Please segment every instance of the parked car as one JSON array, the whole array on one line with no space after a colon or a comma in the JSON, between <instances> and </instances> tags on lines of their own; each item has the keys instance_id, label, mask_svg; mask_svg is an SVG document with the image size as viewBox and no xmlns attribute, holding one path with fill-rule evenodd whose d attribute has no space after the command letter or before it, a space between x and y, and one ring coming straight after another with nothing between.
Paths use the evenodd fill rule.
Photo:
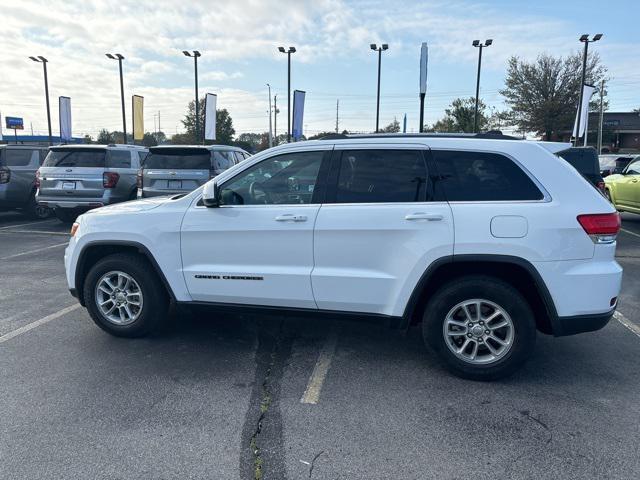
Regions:
<instances>
[{"instance_id":1,"label":"parked car","mask_svg":"<svg viewBox=\"0 0 640 480\"><path fill-rule=\"evenodd\" d=\"M618 211L625 211L640 214L640 155L629 164L621 174L615 174L605 177L605 184L606 188L605 194Z\"/></svg>"},{"instance_id":2,"label":"parked car","mask_svg":"<svg viewBox=\"0 0 640 480\"><path fill-rule=\"evenodd\" d=\"M612 174L618 174L622 173L628 164L633 160L634 156L623 156L616 154L608 154L599 156L600 170L602 176L605 177Z\"/></svg>"},{"instance_id":3,"label":"parked car","mask_svg":"<svg viewBox=\"0 0 640 480\"><path fill-rule=\"evenodd\" d=\"M537 331L560 336L601 329L614 314L621 285L622 269L615 260L616 236L620 227L620 216L606 199L580 177L576 170L554 154L569 145L478 136L398 135L358 135L294 143L268 149L226 171L187 195L154 198L95 210L79 217L64 256L68 286L100 328L116 336L137 337L150 333L165 321L170 304L195 304L235 310L289 311L299 315L369 317L406 328L420 322L424 338L456 375L477 379L495 379L513 372L532 354Z\"/></svg>"},{"instance_id":4,"label":"parked car","mask_svg":"<svg viewBox=\"0 0 640 480\"><path fill-rule=\"evenodd\" d=\"M138 197L143 198L164 195L172 195L190 192L224 171L249 157L249 153L237 147L216 145L208 146L196 146L165 146L151 147L142 167L138 174Z\"/></svg>"},{"instance_id":5,"label":"parked car","mask_svg":"<svg viewBox=\"0 0 640 480\"><path fill-rule=\"evenodd\" d=\"M597 188L600 192L604 194L605 186L603 177L600 170L600 165L596 149L592 147L572 147L568 149L560 152L557 154L569 163L588 181Z\"/></svg>"},{"instance_id":6,"label":"parked car","mask_svg":"<svg viewBox=\"0 0 640 480\"><path fill-rule=\"evenodd\" d=\"M125 201L135 199L137 194L136 175L148 150L141 146L109 144L111 145L72 145L51 147L50 151L38 173L39 187L36 197L37 202L53 209L56 216L63 222L73 222L78 215L90 209Z\"/></svg>"},{"instance_id":7,"label":"parked car","mask_svg":"<svg viewBox=\"0 0 640 480\"><path fill-rule=\"evenodd\" d=\"M51 212L47 207L38 205L35 198L37 188L36 181L36 173L47 153L47 148L23 145L0 145L0 210L21 210L31 217L38 219L47 218Z\"/></svg>"}]
</instances>

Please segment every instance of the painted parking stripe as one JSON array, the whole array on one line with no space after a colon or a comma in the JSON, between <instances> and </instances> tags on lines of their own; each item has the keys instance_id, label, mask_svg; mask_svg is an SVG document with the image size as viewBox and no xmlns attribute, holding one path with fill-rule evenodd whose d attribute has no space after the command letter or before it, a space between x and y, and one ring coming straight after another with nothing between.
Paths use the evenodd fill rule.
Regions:
<instances>
[{"instance_id":1,"label":"painted parking stripe","mask_svg":"<svg viewBox=\"0 0 640 480\"><path fill-rule=\"evenodd\" d=\"M4 230L13 228L17 228L25 226L38 225L40 225L53 222L57 222L59 220L55 219L50 219L52 220L36 221L23 224L4 226L5 227L0 227L0 230Z\"/></svg>"},{"instance_id":2,"label":"painted parking stripe","mask_svg":"<svg viewBox=\"0 0 640 480\"><path fill-rule=\"evenodd\" d=\"M640 337L640 326L639 326L627 318L620 312L614 312L614 317L624 326L637 336Z\"/></svg>"},{"instance_id":3,"label":"painted parking stripe","mask_svg":"<svg viewBox=\"0 0 640 480\"><path fill-rule=\"evenodd\" d=\"M13 234L17 233L36 234L54 235L63 236L68 236L71 234L68 232L53 231L35 230L6 230L4 231L0 231L0 234Z\"/></svg>"},{"instance_id":4,"label":"painted parking stripe","mask_svg":"<svg viewBox=\"0 0 640 480\"><path fill-rule=\"evenodd\" d=\"M620 228L621 231L634 236L639 237L640 237L640 234L630 231L626 229Z\"/></svg>"},{"instance_id":5,"label":"painted parking stripe","mask_svg":"<svg viewBox=\"0 0 640 480\"><path fill-rule=\"evenodd\" d=\"M7 260L36 253L68 245L68 242L64 242L66 243L62 243L33 250L3 257L0 257L0 261L3 260Z\"/></svg>"},{"instance_id":6,"label":"painted parking stripe","mask_svg":"<svg viewBox=\"0 0 640 480\"><path fill-rule=\"evenodd\" d=\"M337 341L337 331L334 329L329 335L319 354L318 358L313 371L310 377L305 391L300 401L301 403L310 404L317 404L319 400L320 395L323 384L329 369L335 352Z\"/></svg>"},{"instance_id":7,"label":"painted parking stripe","mask_svg":"<svg viewBox=\"0 0 640 480\"><path fill-rule=\"evenodd\" d=\"M46 316L42 318L17 329L10 332L4 335L0 336L0 344L45 324L51 321L61 317L81 307L80 303L76 303L50 315Z\"/></svg>"}]
</instances>

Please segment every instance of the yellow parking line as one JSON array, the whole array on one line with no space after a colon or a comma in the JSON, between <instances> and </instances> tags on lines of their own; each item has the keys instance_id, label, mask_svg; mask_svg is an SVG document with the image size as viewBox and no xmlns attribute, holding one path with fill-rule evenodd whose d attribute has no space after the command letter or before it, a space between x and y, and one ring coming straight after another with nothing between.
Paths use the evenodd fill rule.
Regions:
<instances>
[{"instance_id":1,"label":"yellow parking line","mask_svg":"<svg viewBox=\"0 0 640 480\"><path fill-rule=\"evenodd\" d=\"M337 342L337 333L334 329L329 335L319 355L313 371L310 377L305 391L300 401L301 403L310 404L318 404L320 393L325 379L331 364Z\"/></svg>"},{"instance_id":2,"label":"yellow parking line","mask_svg":"<svg viewBox=\"0 0 640 480\"><path fill-rule=\"evenodd\" d=\"M0 337L0 344L38 327L60 317L77 309L82 305L78 303L67 307L52 314L35 321L1 336Z\"/></svg>"},{"instance_id":3,"label":"yellow parking line","mask_svg":"<svg viewBox=\"0 0 640 480\"><path fill-rule=\"evenodd\" d=\"M614 312L614 316L620 323L637 336L640 337L640 327L633 322L627 318L621 313L618 311Z\"/></svg>"}]
</instances>

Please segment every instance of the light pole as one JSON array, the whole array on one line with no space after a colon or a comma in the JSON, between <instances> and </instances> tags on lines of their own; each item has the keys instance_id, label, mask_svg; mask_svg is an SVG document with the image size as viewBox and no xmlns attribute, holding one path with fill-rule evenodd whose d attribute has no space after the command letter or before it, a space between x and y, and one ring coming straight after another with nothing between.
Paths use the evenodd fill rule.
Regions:
<instances>
[{"instance_id":1,"label":"light pole","mask_svg":"<svg viewBox=\"0 0 640 480\"><path fill-rule=\"evenodd\" d=\"M35 62L41 63L43 64L44 76L45 93L48 128L48 135L49 145L52 146L52 136L51 121L50 110L49 95L48 86L47 65L48 61L45 57L41 56L36 57L30 56L29 58Z\"/></svg>"},{"instance_id":2,"label":"light pole","mask_svg":"<svg viewBox=\"0 0 640 480\"><path fill-rule=\"evenodd\" d=\"M583 91L585 82L588 50L588 44L600 40L604 34L598 34L594 35L593 39L589 40L589 34L585 34L580 37L579 41L584 43L583 63L582 68L581 82L579 86L579 96L576 129L576 135L574 139L574 146L578 146L578 142L580 137L580 130L581 116L583 97ZM587 114L587 123L585 129L585 134L588 127L588 112Z\"/></svg>"},{"instance_id":3,"label":"light pole","mask_svg":"<svg viewBox=\"0 0 640 480\"><path fill-rule=\"evenodd\" d=\"M200 143L200 139L199 130L200 132L199 123L199 110L198 87L198 77L197 60L202 54L198 51L194 51L191 53L188 51L183 51L183 54L188 57L194 57L194 65L195 87L195 133L196 143Z\"/></svg>"},{"instance_id":4,"label":"light pole","mask_svg":"<svg viewBox=\"0 0 640 480\"><path fill-rule=\"evenodd\" d=\"M122 61L125 57L118 53L114 54L107 53L106 56L111 59L118 61L119 65L120 86L121 92L121 106L122 110L123 130L123 143L126 144L128 143L127 138L126 125L125 104L124 95L123 80L123 76Z\"/></svg>"},{"instance_id":5,"label":"light pole","mask_svg":"<svg viewBox=\"0 0 640 480\"><path fill-rule=\"evenodd\" d=\"M479 53L477 75L476 94L475 98L474 121L473 133L477 133L478 117L479 93L480 77L481 67L482 53L482 49L491 45L493 41L492 39L487 39L483 44L478 40L474 40L472 43L473 46L479 48Z\"/></svg>"},{"instance_id":6,"label":"light pole","mask_svg":"<svg viewBox=\"0 0 640 480\"><path fill-rule=\"evenodd\" d=\"M287 142L290 143L291 139L291 92L290 94L291 86L291 54L296 52L296 48L290 46L286 51L284 47L278 47L278 51L282 53L286 53L288 58L288 99L287 103L288 113L287 138Z\"/></svg>"},{"instance_id":7,"label":"light pole","mask_svg":"<svg viewBox=\"0 0 640 480\"><path fill-rule=\"evenodd\" d=\"M272 130L272 119L271 98L271 92L270 85L271 84L267 83L268 88L269 106L269 111L268 109L269 117L269 147L270 149L273 145Z\"/></svg>"},{"instance_id":8,"label":"light pole","mask_svg":"<svg viewBox=\"0 0 640 480\"><path fill-rule=\"evenodd\" d=\"M377 91L376 114L376 126L375 133L379 133L379 118L380 96L381 71L381 55L382 51L388 50L388 44L383 44L379 47L375 44L370 44L371 50L378 52L378 64L377 87Z\"/></svg>"},{"instance_id":9,"label":"light pole","mask_svg":"<svg viewBox=\"0 0 640 480\"><path fill-rule=\"evenodd\" d=\"M277 107L277 94L275 94L274 97L274 144L276 145L278 144L277 131L277 116L279 112L279 111Z\"/></svg>"}]
</instances>

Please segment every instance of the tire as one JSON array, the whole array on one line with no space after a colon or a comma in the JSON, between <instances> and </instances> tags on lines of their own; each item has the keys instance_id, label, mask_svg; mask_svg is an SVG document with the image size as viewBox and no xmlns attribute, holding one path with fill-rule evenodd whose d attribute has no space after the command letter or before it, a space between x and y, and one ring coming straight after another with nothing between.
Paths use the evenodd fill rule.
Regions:
<instances>
[{"instance_id":1,"label":"tire","mask_svg":"<svg viewBox=\"0 0 640 480\"><path fill-rule=\"evenodd\" d=\"M99 260L90 270L85 280L83 290L83 297L89 314L98 327L114 336L134 338L144 336L160 328L165 324L168 317L169 302L165 289L155 271L143 256L132 254L113 254ZM110 319L98 305L98 301L104 301L109 295L98 288L105 278L109 279L111 284L116 284L115 277L111 276L112 272L117 272L131 278L128 289L129 293L139 291L141 296L131 293L127 298L129 302L126 307L115 308ZM114 321L115 311L121 312L120 322ZM104 308L109 309L115 303L108 300ZM134 314L132 318L127 319L127 311ZM134 302L137 297L140 307L136 307ZM121 300L125 297L119 296Z\"/></svg>"},{"instance_id":2,"label":"tire","mask_svg":"<svg viewBox=\"0 0 640 480\"><path fill-rule=\"evenodd\" d=\"M533 352L536 338L536 327L533 313L528 303L516 288L497 278L477 275L455 280L441 287L429 300L424 312L422 328L424 342L433 349L452 373L466 379L486 381L507 377L521 367ZM477 316L477 300L481 300L480 304L481 318ZM458 351L464 344L468 345L462 352ZM471 358L477 344L476 357ZM468 315L462 305L466 304ZM507 324L503 327L497 328L503 323ZM495 318L488 320L495 313Z\"/></svg>"},{"instance_id":3,"label":"tire","mask_svg":"<svg viewBox=\"0 0 640 480\"><path fill-rule=\"evenodd\" d=\"M38 204L35 198L35 191L30 197L29 201L24 210L26 214L29 218L38 220L42 220L46 219L50 217L52 212L48 207Z\"/></svg>"},{"instance_id":4,"label":"tire","mask_svg":"<svg viewBox=\"0 0 640 480\"><path fill-rule=\"evenodd\" d=\"M55 208L54 211L55 216L63 223L69 224L74 222L79 214L75 210L71 209L67 209Z\"/></svg>"}]
</instances>

